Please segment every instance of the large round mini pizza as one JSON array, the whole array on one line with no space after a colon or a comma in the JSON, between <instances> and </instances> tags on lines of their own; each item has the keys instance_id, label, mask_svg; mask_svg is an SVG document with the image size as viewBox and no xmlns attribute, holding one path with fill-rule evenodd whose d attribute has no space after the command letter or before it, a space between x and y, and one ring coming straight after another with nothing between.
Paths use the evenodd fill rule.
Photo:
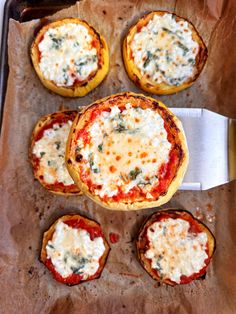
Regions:
<instances>
[{"instance_id":1,"label":"large round mini pizza","mask_svg":"<svg viewBox=\"0 0 236 314\"><path fill-rule=\"evenodd\" d=\"M89 106L74 120L67 144L66 161L69 172L77 185L85 194L104 207L116 210L132 210L157 206L161 205L169 200L181 184L188 162L188 152L186 140L181 123L164 104L152 98L132 93L124 93L113 95L98 101Z\"/></svg>"}]
</instances>

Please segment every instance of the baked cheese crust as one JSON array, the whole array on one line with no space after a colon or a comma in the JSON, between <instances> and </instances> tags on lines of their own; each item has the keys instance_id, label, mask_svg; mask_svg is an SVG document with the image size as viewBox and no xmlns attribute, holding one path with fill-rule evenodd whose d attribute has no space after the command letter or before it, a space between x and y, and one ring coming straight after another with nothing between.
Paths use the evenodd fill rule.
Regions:
<instances>
[{"instance_id":1,"label":"baked cheese crust","mask_svg":"<svg viewBox=\"0 0 236 314\"><path fill-rule=\"evenodd\" d=\"M82 191L101 205L110 209L125 210L132 210L160 205L168 201L178 188L183 178L188 162L188 151L185 136L180 121L160 102L144 96L131 93L124 93L111 96L98 101L86 108L74 121L67 144L66 160L68 169L72 177Z\"/></svg>"},{"instance_id":2,"label":"baked cheese crust","mask_svg":"<svg viewBox=\"0 0 236 314\"><path fill-rule=\"evenodd\" d=\"M108 72L109 62L108 48L105 39L86 22L75 18L69 18L50 23L43 27L39 32L31 48L31 55L34 67L40 79L44 85L51 90L63 96L76 97L84 96L102 82Z\"/></svg>"},{"instance_id":3,"label":"baked cheese crust","mask_svg":"<svg viewBox=\"0 0 236 314\"><path fill-rule=\"evenodd\" d=\"M105 265L106 260L110 249L99 224L94 221L78 215L66 215L58 219L44 234L40 259L51 272L54 278L60 282L69 285L74 285L82 282L99 278Z\"/></svg>"},{"instance_id":4,"label":"baked cheese crust","mask_svg":"<svg viewBox=\"0 0 236 314\"><path fill-rule=\"evenodd\" d=\"M149 274L155 279L159 281L173 286L179 284L186 284L204 275L209 264L215 249L215 241L214 237L208 228L195 218L188 212L180 210L163 210L155 213L146 221L140 232L137 243L138 254L142 265Z\"/></svg>"},{"instance_id":5,"label":"baked cheese crust","mask_svg":"<svg viewBox=\"0 0 236 314\"><path fill-rule=\"evenodd\" d=\"M39 120L34 129L32 135L29 156L33 167L34 175L45 188L54 193L61 194L81 194L81 192L75 184L68 172L65 162L65 158L66 144L72 123L77 114L77 111L70 111L68 110L54 113L43 117Z\"/></svg>"},{"instance_id":6,"label":"baked cheese crust","mask_svg":"<svg viewBox=\"0 0 236 314\"><path fill-rule=\"evenodd\" d=\"M156 11L148 14L141 18L129 31L123 43L123 56L126 69L130 78L143 89L149 92L157 94L170 94L184 89L192 84L199 75L203 68L207 57L207 49L201 38L192 24L186 20L174 14L162 11Z\"/></svg>"}]
</instances>

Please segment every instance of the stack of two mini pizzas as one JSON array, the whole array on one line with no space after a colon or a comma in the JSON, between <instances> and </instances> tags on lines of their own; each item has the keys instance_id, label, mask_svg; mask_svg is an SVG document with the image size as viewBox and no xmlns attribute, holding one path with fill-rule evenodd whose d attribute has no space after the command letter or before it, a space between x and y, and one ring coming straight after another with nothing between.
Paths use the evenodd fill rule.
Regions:
<instances>
[{"instance_id":1,"label":"stack of two mini pizzas","mask_svg":"<svg viewBox=\"0 0 236 314\"><path fill-rule=\"evenodd\" d=\"M86 107L81 112L73 111L61 111L42 118L37 124L33 132L30 150L30 156L35 176L45 188L52 192L66 195L83 193L100 205L111 210L135 210L159 206L169 201L182 182L188 163L188 151L184 131L178 118L161 102L143 95L126 92L101 99ZM206 61L207 53L205 45L192 24L173 14L158 11L150 13L139 20L129 31L123 43L123 58L128 75L137 85L146 91L158 94L168 94L177 92L191 85L200 73ZM58 94L70 97L82 97L101 83L109 71L109 58L108 47L104 38L86 22L78 19L65 19L48 24L40 30L32 46L32 59L35 70L44 86ZM214 252L215 240L208 228L186 211L176 210L161 210L150 217L142 227L137 240L137 251L142 265L155 280L171 285L188 283L204 274ZM72 285L99 277L105 264L109 251L109 246L98 224L78 215L62 216L44 235L41 259L50 270L58 281Z\"/></svg>"}]
</instances>

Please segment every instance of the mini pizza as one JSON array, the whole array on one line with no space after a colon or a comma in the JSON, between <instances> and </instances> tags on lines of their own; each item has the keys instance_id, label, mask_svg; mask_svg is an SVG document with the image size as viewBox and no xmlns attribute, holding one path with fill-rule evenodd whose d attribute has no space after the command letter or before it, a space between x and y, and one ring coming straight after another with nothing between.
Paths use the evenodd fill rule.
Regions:
<instances>
[{"instance_id":1,"label":"mini pizza","mask_svg":"<svg viewBox=\"0 0 236 314\"><path fill-rule=\"evenodd\" d=\"M202 71L207 58L207 49L202 39L193 25L186 20L174 14L163 11L156 11L148 14L141 18L128 32L123 43L123 57L125 66L130 79L134 81L139 87L148 92L156 94L171 94L182 90L192 85Z\"/></svg>"},{"instance_id":2,"label":"mini pizza","mask_svg":"<svg viewBox=\"0 0 236 314\"><path fill-rule=\"evenodd\" d=\"M202 223L193 217L191 213L183 210L162 210L153 214L145 223L141 229L137 242L137 249L139 258L142 265L152 278L158 281L172 286L180 284L186 284L205 275L208 266L212 258L215 248L215 238L209 229Z\"/></svg>"},{"instance_id":3,"label":"mini pizza","mask_svg":"<svg viewBox=\"0 0 236 314\"><path fill-rule=\"evenodd\" d=\"M133 210L161 205L169 200L178 188L183 178L188 162L188 149L183 129L181 123L160 101L141 95L130 93L124 93L107 97L96 102L85 109L74 121L67 144L66 161L69 172L77 185L86 195L102 206L114 210Z\"/></svg>"},{"instance_id":4,"label":"mini pizza","mask_svg":"<svg viewBox=\"0 0 236 314\"><path fill-rule=\"evenodd\" d=\"M65 158L66 144L71 126L73 121L77 115L78 111L68 111L70 110L53 113L43 117L39 120L34 129L32 135L29 153L29 157L32 164L35 178L49 191L58 194L81 194L81 192L69 174L65 162Z\"/></svg>"},{"instance_id":5,"label":"mini pizza","mask_svg":"<svg viewBox=\"0 0 236 314\"><path fill-rule=\"evenodd\" d=\"M57 281L69 285L76 285L82 282L89 281L100 277L106 262L110 249L99 224L91 220L79 215L66 215L58 219L44 234L40 259L49 270Z\"/></svg>"},{"instance_id":6,"label":"mini pizza","mask_svg":"<svg viewBox=\"0 0 236 314\"><path fill-rule=\"evenodd\" d=\"M31 56L34 68L42 83L45 87L60 95L70 97L82 97L99 85L108 73L109 65L109 55L107 43L103 37L91 26L88 23L77 18L67 18L49 24L43 27L36 36L31 48Z\"/></svg>"}]
</instances>

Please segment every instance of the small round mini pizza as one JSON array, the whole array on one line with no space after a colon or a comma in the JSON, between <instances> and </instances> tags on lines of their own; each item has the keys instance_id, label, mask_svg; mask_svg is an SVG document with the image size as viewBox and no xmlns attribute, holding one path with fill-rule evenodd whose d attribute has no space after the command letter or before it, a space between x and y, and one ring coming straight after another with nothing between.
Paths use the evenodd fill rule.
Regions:
<instances>
[{"instance_id":1,"label":"small round mini pizza","mask_svg":"<svg viewBox=\"0 0 236 314\"><path fill-rule=\"evenodd\" d=\"M186 284L205 275L208 266L212 258L216 246L214 237L210 230L201 222L193 217L191 213L183 210L161 210L151 215L142 227L137 242L137 246L138 256L142 265L152 278L160 282L173 286L180 284Z\"/></svg>"},{"instance_id":2,"label":"small round mini pizza","mask_svg":"<svg viewBox=\"0 0 236 314\"><path fill-rule=\"evenodd\" d=\"M188 152L186 140L181 122L160 101L141 95L126 92L110 96L97 101L88 107L75 119L67 142L66 159L68 170L77 185L86 195L102 206L114 210L135 210L143 208L158 206L168 201L179 187L183 178L188 162Z\"/></svg>"},{"instance_id":3,"label":"small round mini pizza","mask_svg":"<svg viewBox=\"0 0 236 314\"><path fill-rule=\"evenodd\" d=\"M31 47L31 56L34 68L44 86L54 92L63 96L72 97L82 97L99 85L108 73L109 65L109 55L107 43L103 37L91 26L88 23L77 18L66 18L49 24L43 27L38 33Z\"/></svg>"},{"instance_id":4,"label":"small round mini pizza","mask_svg":"<svg viewBox=\"0 0 236 314\"><path fill-rule=\"evenodd\" d=\"M110 249L99 224L94 221L78 215L66 215L58 219L44 234L40 259L49 270L57 281L71 286L76 285L82 282L89 281L100 277L106 262Z\"/></svg>"},{"instance_id":5,"label":"small round mini pizza","mask_svg":"<svg viewBox=\"0 0 236 314\"><path fill-rule=\"evenodd\" d=\"M148 14L141 18L135 25L131 27L127 34L123 43L123 57L125 66L130 79L134 81L139 87L148 92L159 95L176 93L192 85L202 71L207 58L207 49L202 39L193 25L186 20L174 14L163 11L156 11Z\"/></svg>"},{"instance_id":6,"label":"small round mini pizza","mask_svg":"<svg viewBox=\"0 0 236 314\"><path fill-rule=\"evenodd\" d=\"M33 167L34 175L45 188L51 192L58 194L72 195L75 194L81 194L81 192L69 174L65 162L65 158L66 144L71 126L73 121L77 115L78 111L71 111L67 110L50 114L41 118L37 123L32 133L31 142L29 153L29 157Z\"/></svg>"}]
</instances>

